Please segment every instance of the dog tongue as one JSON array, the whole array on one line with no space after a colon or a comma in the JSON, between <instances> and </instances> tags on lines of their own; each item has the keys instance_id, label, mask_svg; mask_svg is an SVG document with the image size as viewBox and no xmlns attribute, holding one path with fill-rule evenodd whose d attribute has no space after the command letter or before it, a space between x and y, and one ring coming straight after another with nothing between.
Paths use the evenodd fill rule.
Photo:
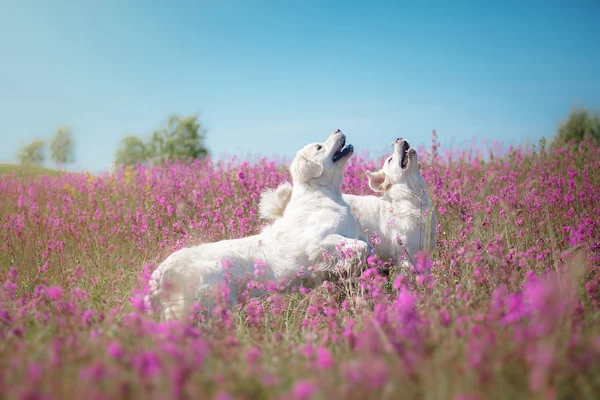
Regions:
<instances>
[{"instance_id":1,"label":"dog tongue","mask_svg":"<svg viewBox=\"0 0 600 400\"><path fill-rule=\"evenodd\" d=\"M349 144L341 147L340 150L336 151L333 156L333 161L336 162L347 154L353 151L353 146L350 144Z\"/></svg>"}]
</instances>

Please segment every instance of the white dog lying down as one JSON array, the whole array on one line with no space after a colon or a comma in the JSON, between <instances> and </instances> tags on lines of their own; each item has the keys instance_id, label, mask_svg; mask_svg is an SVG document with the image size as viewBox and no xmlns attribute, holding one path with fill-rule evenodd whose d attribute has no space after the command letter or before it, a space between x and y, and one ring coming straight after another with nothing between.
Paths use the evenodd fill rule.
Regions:
<instances>
[{"instance_id":1,"label":"white dog lying down","mask_svg":"<svg viewBox=\"0 0 600 400\"><path fill-rule=\"evenodd\" d=\"M213 305L212 300L204 298L211 295L214 288L225 282L222 264L227 260L232 278L243 278L253 273L255 263L262 260L266 263L265 278L279 281L283 279L298 283L303 280L297 277L302 267L314 266L317 277L332 272L339 268L349 270L360 260L365 261L371 247L362 239L357 222L351 213L349 205L342 199L341 188L344 165L353 153L353 146L345 146L345 135L338 129L324 143L312 143L299 150L290 165L294 188L289 196L286 215L264 229L260 234L244 238L205 244L195 247L182 249L170 255L153 273L150 280L150 294L146 301L162 309L167 319L177 318L183 315L194 302L206 300L210 309ZM337 253L338 246L354 248L355 257L346 259ZM237 300L238 291L234 281L229 283L230 293L228 301L231 305Z\"/></svg>"},{"instance_id":2,"label":"white dog lying down","mask_svg":"<svg viewBox=\"0 0 600 400\"><path fill-rule=\"evenodd\" d=\"M405 260L412 263L418 250L433 250L436 242L436 216L428 195L426 185L420 174L420 166L416 150L410 146L406 140L399 138L393 144L393 153L385 160L382 168L377 172L366 171L370 186L373 191L384 193L382 197L343 194L343 198L351 207L352 213L358 220L362 233L368 236L376 232L380 232L381 243L375 248L376 254L384 261L391 260L397 266L407 266ZM275 190L266 189L261 195L259 209L261 218L275 220L287 216L287 205L292 186L286 181Z\"/></svg>"}]
</instances>

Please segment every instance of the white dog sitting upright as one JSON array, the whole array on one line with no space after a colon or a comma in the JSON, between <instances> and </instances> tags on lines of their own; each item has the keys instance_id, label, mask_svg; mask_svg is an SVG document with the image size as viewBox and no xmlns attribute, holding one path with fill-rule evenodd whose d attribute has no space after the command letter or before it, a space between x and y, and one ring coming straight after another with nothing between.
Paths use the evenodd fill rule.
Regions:
<instances>
[{"instance_id":1,"label":"white dog sitting upright","mask_svg":"<svg viewBox=\"0 0 600 400\"><path fill-rule=\"evenodd\" d=\"M290 166L294 187L288 200L286 215L257 235L244 238L205 244L195 247L182 249L170 255L151 275L149 302L162 309L167 319L180 317L194 302L201 301L224 281L223 262L229 262L229 271L233 278L242 278L253 273L255 263L261 259L266 265L266 279L295 281L302 267L314 266L318 278L319 272L328 273L340 268L347 270L355 266L357 260L365 260L371 247L362 239L357 222L351 213L349 205L342 199L341 188L344 165L353 153L352 145L345 146L345 135L338 129L323 143L312 143L298 151ZM345 259L337 253L337 247L352 246L356 251L354 259ZM238 293L236 285L232 281L228 302L235 303Z\"/></svg>"},{"instance_id":2,"label":"white dog sitting upright","mask_svg":"<svg viewBox=\"0 0 600 400\"><path fill-rule=\"evenodd\" d=\"M416 150L410 146L406 140L399 138L393 144L393 153L385 160L382 168L376 172L366 171L372 191L384 193L382 197L343 194L343 198L351 207L352 213L358 221L362 232L366 236L378 232L380 233L381 243L375 247L376 254L385 261L390 260L397 266L407 266L406 261L412 263L418 250L431 250L435 247L436 237L436 216L428 195L426 185L420 173L420 166ZM274 220L287 216L287 205L292 186L285 181L275 191L268 189L261 194L259 209L262 218Z\"/></svg>"}]
</instances>

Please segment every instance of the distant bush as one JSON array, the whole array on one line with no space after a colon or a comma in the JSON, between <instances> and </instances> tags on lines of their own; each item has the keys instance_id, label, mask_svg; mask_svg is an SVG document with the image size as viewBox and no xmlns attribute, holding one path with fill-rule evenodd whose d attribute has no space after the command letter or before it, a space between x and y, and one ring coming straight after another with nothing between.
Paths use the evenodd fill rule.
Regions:
<instances>
[{"instance_id":1,"label":"distant bush","mask_svg":"<svg viewBox=\"0 0 600 400\"><path fill-rule=\"evenodd\" d=\"M590 143L596 145L600 145L600 118L598 113L592 114L586 109L574 109L571 113L566 121L561 122L552 142L552 146L557 147L562 147L566 145L577 145L585 139L589 139Z\"/></svg>"},{"instance_id":2,"label":"distant bush","mask_svg":"<svg viewBox=\"0 0 600 400\"><path fill-rule=\"evenodd\" d=\"M115 157L115 164L120 165L134 165L139 162L141 163L145 161L149 158L149 154L148 147L144 141L136 136L130 135L123 138L121 141Z\"/></svg>"},{"instance_id":3,"label":"distant bush","mask_svg":"<svg viewBox=\"0 0 600 400\"><path fill-rule=\"evenodd\" d=\"M203 159L209 153L204 144L206 130L198 120L198 115L192 115L184 117L173 115L168 117L166 125L159 129L154 130L150 138L146 141L136 136L130 135L123 138L120 144L115 157L115 165L130 165L147 162L151 164L158 164L166 160L173 161L177 160L184 161L191 159Z\"/></svg>"},{"instance_id":4,"label":"distant bush","mask_svg":"<svg viewBox=\"0 0 600 400\"><path fill-rule=\"evenodd\" d=\"M55 162L57 166L60 166L71 163L75 161L73 136L70 127L66 125L62 125L57 130L49 144L51 159Z\"/></svg>"},{"instance_id":5,"label":"distant bush","mask_svg":"<svg viewBox=\"0 0 600 400\"><path fill-rule=\"evenodd\" d=\"M39 139L35 139L30 142L22 146L20 150L17 152L17 156L22 164L30 164L39 165L43 163L45 159L45 142Z\"/></svg>"}]
</instances>

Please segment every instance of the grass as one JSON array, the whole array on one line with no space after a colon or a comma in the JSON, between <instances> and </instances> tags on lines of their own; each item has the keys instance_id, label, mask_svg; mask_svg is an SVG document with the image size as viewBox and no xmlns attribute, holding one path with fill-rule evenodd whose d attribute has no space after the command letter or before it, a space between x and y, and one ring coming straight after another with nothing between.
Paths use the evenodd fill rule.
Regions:
<instances>
[{"instance_id":1,"label":"grass","mask_svg":"<svg viewBox=\"0 0 600 400\"><path fill-rule=\"evenodd\" d=\"M600 197L600 151L588 145L577 149L529 152L518 150L485 162L468 152L438 156L435 144L430 152L419 151L423 174L438 212L438 244L430 258L421 258L407 275L393 275L389 280L369 270L359 279L340 279L307 292L277 293L230 310L224 308L209 319L200 313L168 324L147 313L142 300L150 272L173 250L202 242L241 237L259 232L263 223L256 215L258 194L264 187L274 187L288 177L284 167L269 162L174 165L158 168L126 168L112 175L66 174L19 179L12 175L0 175L0 371L0 390L5 398L264 398L505 399L597 399L600 392ZM370 195L364 170L378 168L379 162L355 158L347 165L343 192Z\"/></svg>"},{"instance_id":2,"label":"grass","mask_svg":"<svg viewBox=\"0 0 600 400\"><path fill-rule=\"evenodd\" d=\"M38 165L26 165L7 163L0 163L0 174L6 174L15 173L19 176L24 177L30 177L42 175L55 176L61 173L55 169L45 167Z\"/></svg>"}]
</instances>

